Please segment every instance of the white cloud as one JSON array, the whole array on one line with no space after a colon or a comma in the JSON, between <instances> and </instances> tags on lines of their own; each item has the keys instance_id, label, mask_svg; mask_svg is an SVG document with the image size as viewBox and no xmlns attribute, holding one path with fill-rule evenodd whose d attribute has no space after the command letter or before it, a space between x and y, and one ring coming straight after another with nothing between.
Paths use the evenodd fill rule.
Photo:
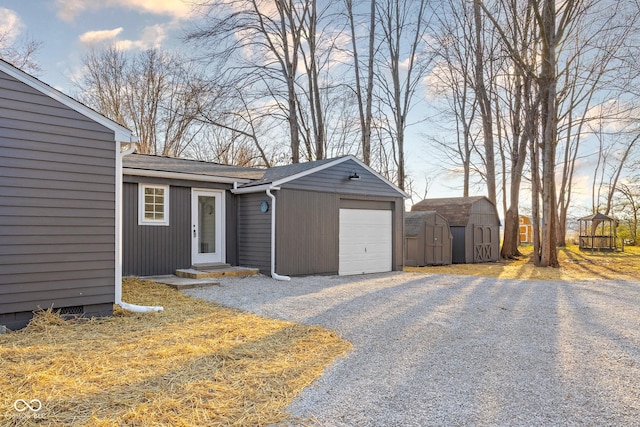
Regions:
<instances>
[{"instance_id":1,"label":"white cloud","mask_svg":"<svg viewBox=\"0 0 640 427\"><path fill-rule=\"evenodd\" d=\"M13 10L0 7L0 48L6 48L13 44L21 32L24 26L19 16Z\"/></svg>"},{"instance_id":2,"label":"white cloud","mask_svg":"<svg viewBox=\"0 0 640 427\"><path fill-rule=\"evenodd\" d=\"M88 10L95 10L112 7L121 7L138 12L169 16L178 19L186 19L190 17L192 13L191 0L103 0L99 1L93 0L56 0L56 7L58 16L62 19L68 22L72 21L80 14Z\"/></svg>"},{"instance_id":3,"label":"white cloud","mask_svg":"<svg viewBox=\"0 0 640 427\"><path fill-rule=\"evenodd\" d=\"M82 44L93 44L107 42L114 40L123 30L122 26L111 30L104 30L90 31L83 34L78 38Z\"/></svg>"},{"instance_id":4,"label":"white cloud","mask_svg":"<svg viewBox=\"0 0 640 427\"><path fill-rule=\"evenodd\" d=\"M155 48L159 48L166 37L166 31L162 25L152 25L154 26L145 27L140 39L136 40L119 40L115 42L115 47L122 50L138 49L142 50Z\"/></svg>"},{"instance_id":5,"label":"white cloud","mask_svg":"<svg viewBox=\"0 0 640 427\"><path fill-rule=\"evenodd\" d=\"M139 39L135 40L125 39L119 41L118 36L125 30L121 27L110 30L106 30L90 31L83 34L79 37L79 41L85 45L93 45L102 43L112 45L116 48L122 50L127 50L136 49L143 50L155 48L160 48L167 36L165 27L162 25L152 25L144 28Z\"/></svg>"}]
</instances>

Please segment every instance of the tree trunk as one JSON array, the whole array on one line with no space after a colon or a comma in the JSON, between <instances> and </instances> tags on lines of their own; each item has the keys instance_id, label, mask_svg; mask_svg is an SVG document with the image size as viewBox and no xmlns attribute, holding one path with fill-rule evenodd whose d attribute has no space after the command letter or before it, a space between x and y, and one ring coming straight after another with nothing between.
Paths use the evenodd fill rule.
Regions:
<instances>
[{"instance_id":1,"label":"tree trunk","mask_svg":"<svg viewBox=\"0 0 640 427\"><path fill-rule=\"evenodd\" d=\"M485 63L483 43L483 30L482 19L480 9L480 0L474 0L474 15L476 42L475 53L476 62L475 65L475 90L481 114L482 120L485 162L485 177L486 181L488 198L496 205L496 181L494 152L493 125L491 102L487 92L484 80L484 63Z\"/></svg>"},{"instance_id":2,"label":"tree trunk","mask_svg":"<svg viewBox=\"0 0 640 427\"><path fill-rule=\"evenodd\" d=\"M541 98L542 154L542 232L540 266L549 267L559 267L557 256L556 243L557 218L555 180L555 165L557 121L556 86L556 48L557 38L555 24L556 15L555 8L555 0L544 0L541 36L542 43L541 50L541 73L539 78Z\"/></svg>"}]
</instances>

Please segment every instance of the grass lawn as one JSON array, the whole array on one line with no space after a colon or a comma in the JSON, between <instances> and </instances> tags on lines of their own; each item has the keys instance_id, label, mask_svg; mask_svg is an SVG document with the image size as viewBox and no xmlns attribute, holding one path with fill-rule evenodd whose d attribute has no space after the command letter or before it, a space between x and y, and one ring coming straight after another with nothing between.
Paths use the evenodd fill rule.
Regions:
<instances>
[{"instance_id":1,"label":"grass lawn","mask_svg":"<svg viewBox=\"0 0 640 427\"><path fill-rule=\"evenodd\" d=\"M581 252L576 245L558 248L558 256L561 268L536 268L528 257L532 251L532 246L521 247L521 252L526 255L518 260L503 260L493 263L471 264L456 264L447 266L405 267L404 271L415 272L424 272L438 274L456 274L508 278L546 280L614 279L640 281L640 247L625 247L625 251L612 253L600 252Z\"/></svg>"},{"instance_id":2,"label":"grass lawn","mask_svg":"<svg viewBox=\"0 0 640 427\"><path fill-rule=\"evenodd\" d=\"M287 418L286 407L299 392L322 374L324 367L350 350L350 344L332 332L322 328L269 319L212 304L185 296L163 285L137 280L125 280L122 298L129 303L163 305L166 311L159 313L137 314L117 310L112 318L85 320L66 322L50 312L41 313L24 330L0 335L0 425L91 426L205 426L228 425L256 426L279 422ZM19 398L29 402L38 399L43 407L35 413L19 402L19 412L13 405Z\"/></svg>"}]
</instances>

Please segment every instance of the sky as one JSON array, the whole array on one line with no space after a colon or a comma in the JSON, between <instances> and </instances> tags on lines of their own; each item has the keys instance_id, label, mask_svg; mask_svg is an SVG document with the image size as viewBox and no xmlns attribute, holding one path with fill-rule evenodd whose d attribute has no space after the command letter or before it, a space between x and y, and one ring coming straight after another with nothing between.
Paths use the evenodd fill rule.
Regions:
<instances>
[{"instance_id":1,"label":"sky","mask_svg":"<svg viewBox=\"0 0 640 427\"><path fill-rule=\"evenodd\" d=\"M83 56L91 47L113 43L122 49L139 49L160 48L170 50L185 48L181 39L189 22L194 16L189 1L175 0L0 0L0 31L9 31L16 43L29 38L42 44L35 58L42 69L35 77L73 97L76 90L73 83L81 74ZM424 193L425 177L437 167L428 162L433 158L421 148L420 144L408 144L407 163L416 181L420 193ZM449 188L439 193L438 189L432 197L444 197L451 196Z\"/></svg>"},{"instance_id":2,"label":"sky","mask_svg":"<svg viewBox=\"0 0 640 427\"><path fill-rule=\"evenodd\" d=\"M0 0L0 32L9 34L10 41L19 42L30 39L42 44L35 58L42 70L35 75L42 81L71 96L76 92L72 81L80 76L83 55L91 48L103 44L115 44L124 50L158 48L169 50L185 49L181 37L194 15L188 1L176 0ZM441 166L442 161L425 147L424 138L425 129L419 129L409 140L406 154L408 170L415 181L420 194L424 194L425 176L431 179L428 197L444 197L461 196L460 179L448 174ZM582 204L590 205L590 173L576 174L576 197L582 197ZM475 195L484 195L481 188L472 190ZM500 204L497 211L502 211Z\"/></svg>"},{"instance_id":3,"label":"sky","mask_svg":"<svg viewBox=\"0 0 640 427\"><path fill-rule=\"evenodd\" d=\"M42 44L36 56L37 61L42 69L37 75L41 80L69 95L73 95L74 90L72 80L79 73L83 55L93 46L103 43L116 43L121 49L178 48L183 31L183 23L190 18L191 10L188 4L180 0L0 0L0 31L7 29L17 43L27 38Z\"/></svg>"}]
</instances>

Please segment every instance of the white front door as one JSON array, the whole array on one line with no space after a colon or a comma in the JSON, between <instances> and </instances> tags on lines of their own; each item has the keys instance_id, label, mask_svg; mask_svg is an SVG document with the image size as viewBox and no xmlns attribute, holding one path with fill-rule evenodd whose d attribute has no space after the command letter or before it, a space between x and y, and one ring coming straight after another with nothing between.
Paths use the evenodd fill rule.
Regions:
<instances>
[{"instance_id":1,"label":"white front door","mask_svg":"<svg viewBox=\"0 0 640 427\"><path fill-rule=\"evenodd\" d=\"M192 264L207 264L225 262L224 246L225 242L224 237L224 191L206 190L200 190L192 189L192 224L191 228L192 244Z\"/></svg>"}]
</instances>

